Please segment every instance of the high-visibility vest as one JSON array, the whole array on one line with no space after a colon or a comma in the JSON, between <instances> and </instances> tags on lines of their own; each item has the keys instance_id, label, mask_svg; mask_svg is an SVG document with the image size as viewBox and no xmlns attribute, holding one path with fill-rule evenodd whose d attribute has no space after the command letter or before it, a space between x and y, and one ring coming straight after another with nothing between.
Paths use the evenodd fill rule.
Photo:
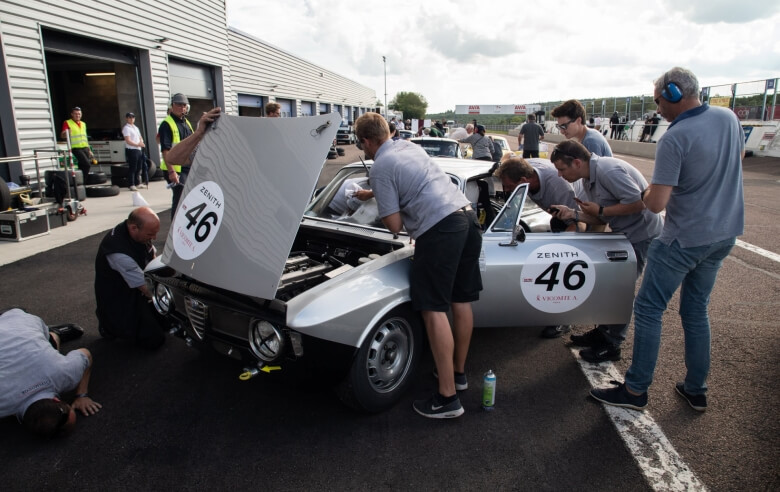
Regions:
<instances>
[{"instance_id":1,"label":"high-visibility vest","mask_svg":"<svg viewBox=\"0 0 780 492\"><path fill-rule=\"evenodd\" d=\"M174 146L181 141L180 135L176 121L171 117L173 116L169 115L163 121L168 124L171 129L172 133L172 146ZM161 161L160 170L166 170L168 169L164 160L161 157ZM181 165L173 165L174 172L181 173ZM192 133L193 131L192 126L185 117L184 121L189 128Z\"/></svg>"},{"instance_id":2,"label":"high-visibility vest","mask_svg":"<svg viewBox=\"0 0 780 492\"><path fill-rule=\"evenodd\" d=\"M78 124L72 119L68 119L66 122L69 128L71 148L86 148L89 146L88 141L86 123L82 121Z\"/></svg>"}]
</instances>

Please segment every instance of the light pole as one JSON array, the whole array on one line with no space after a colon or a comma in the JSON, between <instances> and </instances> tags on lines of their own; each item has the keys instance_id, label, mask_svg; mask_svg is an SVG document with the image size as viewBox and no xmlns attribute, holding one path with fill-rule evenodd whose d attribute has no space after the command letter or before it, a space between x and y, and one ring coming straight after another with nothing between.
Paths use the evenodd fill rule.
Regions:
<instances>
[{"instance_id":1,"label":"light pole","mask_svg":"<svg viewBox=\"0 0 780 492\"><path fill-rule=\"evenodd\" d=\"M387 93L386 72L386 57L382 56L383 60L384 70L384 80L385 112L385 118L387 119L388 115L387 100Z\"/></svg>"}]
</instances>

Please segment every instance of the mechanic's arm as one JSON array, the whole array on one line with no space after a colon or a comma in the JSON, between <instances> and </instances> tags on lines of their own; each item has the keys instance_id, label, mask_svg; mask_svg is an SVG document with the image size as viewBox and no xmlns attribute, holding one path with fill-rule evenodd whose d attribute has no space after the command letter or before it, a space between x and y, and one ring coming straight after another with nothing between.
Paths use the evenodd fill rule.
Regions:
<instances>
[{"instance_id":1,"label":"mechanic's arm","mask_svg":"<svg viewBox=\"0 0 780 492\"><path fill-rule=\"evenodd\" d=\"M187 166L191 165L194 153L204 136L207 128L213 122L220 116L221 111L221 107L216 107L211 110L203 113L193 134L185 138L166 152L164 150L163 154L166 164L171 170L173 165Z\"/></svg>"},{"instance_id":2,"label":"mechanic's arm","mask_svg":"<svg viewBox=\"0 0 780 492\"><path fill-rule=\"evenodd\" d=\"M146 298L151 299L151 294L146 285L144 278L144 274L141 268L132 258L125 254L119 253L109 254L106 258L110 267L121 275L129 287L138 289Z\"/></svg>"},{"instance_id":3,"label":"mechanic's arm","mask_svg":"<svg viewBox=\"0 0 780 492\"><path fill-rule=\"evenodd\" d=\"M582 211L586 214L599 217L599 215L603 217L629 215L639 213L646 208L644 202L641 200L628 204L619 203L605 207L601 210L601 214L599 214L600 206L594 202L583 202L575 198L575 201L579 204Z\"/></svg>"},{"instance_id":4,"label":"mechanic's arm","mask_svg":"<svg viewBox=\"0 0 780 492\"><path fill-rule=\"evenodd\" d=\"M664 210L670 198L673 187L669 185L650 184L647 189L643 193L643 203L645 204L646 208L655 213L659 213L660 211Z\"/></svg>"},{"instance_id":5,"label":"mechanic's arm","mask_svg":"<svg viewBox=\"0 0 780 492\"><path fill-rule=\"evenodd\" d=\"M575 222L582 222L591 225L603 225L603 222L595 216L576 210L565 205L559 204L561 205L552 205L551 208L555 208L559 210L550 214L557 218L564 221L571 220L575 220Z\"/></svg>"},{"instance_id":6,"label":"mechanic's arm","mask_svg":"<svg viewBox=\"0 0 780 492\"><path fill-rule=\"evenodd\" d=\"M99 411L102 405L92 400L88 395L88 387L91 374L91 369L93 364L93 360L90 351L84 348L78 349L88 358L88 365L83 374L82 378L78 384L76 390L76 397L72 404L73 408L81 412L85 416L93 415Z\"/></svg>"},{"instance_id":7,"label":"mechanic's arm","mask_svg":"<svg viewBox=\"0 0 780 492\"><path fill-rule=\"evenodd\" d=\"M383 223L391 233L397 234L401 231L403 227L403 223L401 217L400 212L396 212L381 219Z\"/></svg>"}]
</instances>

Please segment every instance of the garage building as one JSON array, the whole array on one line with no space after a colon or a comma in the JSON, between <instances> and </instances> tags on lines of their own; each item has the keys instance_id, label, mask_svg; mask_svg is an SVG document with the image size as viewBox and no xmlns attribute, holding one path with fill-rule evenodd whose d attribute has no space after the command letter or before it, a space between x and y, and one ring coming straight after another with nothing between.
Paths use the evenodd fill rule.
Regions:
<instances>
[{"instance_id":1,"label":"garage building","mask_svg":"<svg viewBox=\"0 0 780 492\"><path fill-rule=\"evenodd\" d=\"M159 149L153 144L159 124L165 118L171 95L180 91L189 97L192 115L219 105L229 114L263 117L263 106L271 100L280 103L284 117L298 117L338 111L347 122L368 111L375 111L376 91L304 60L242 32L226 27L225 0L202 0L197 2L133 0L117 3L95 1L3 0L0 4L0 54L3 60L0 81L0 157L32 154L36 150L51 150L63 146L59 141L60 128L74 106L81 107L92 147L101 165L124 161L124 145L121 133L125 112L133 112L153 160L159 162ZM20 174L33 174L34 162L28 161L0 165L0 178L18 183Z\"/></svg>"}]
</instances>

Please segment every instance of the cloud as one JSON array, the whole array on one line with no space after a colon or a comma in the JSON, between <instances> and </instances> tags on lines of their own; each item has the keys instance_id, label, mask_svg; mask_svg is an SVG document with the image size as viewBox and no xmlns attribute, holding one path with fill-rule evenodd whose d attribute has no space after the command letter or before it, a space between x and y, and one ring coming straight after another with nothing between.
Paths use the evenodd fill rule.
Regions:
<instances>
[{"instance_id":1,"label":"cloud","mask_svg":"<svg viewBox=\"0 0 780 492\"><path fill-rule=\"evenodd\" d=\"M748 23L752 21L770 17L780 10L780 3L762 0L742 0L738 1L728 0L690 0L683 2L676 0L662 0L670 12L678 12L689 21L696 24L709 24L720 23L737 24Z\"/></svg>"}]
</instances>

